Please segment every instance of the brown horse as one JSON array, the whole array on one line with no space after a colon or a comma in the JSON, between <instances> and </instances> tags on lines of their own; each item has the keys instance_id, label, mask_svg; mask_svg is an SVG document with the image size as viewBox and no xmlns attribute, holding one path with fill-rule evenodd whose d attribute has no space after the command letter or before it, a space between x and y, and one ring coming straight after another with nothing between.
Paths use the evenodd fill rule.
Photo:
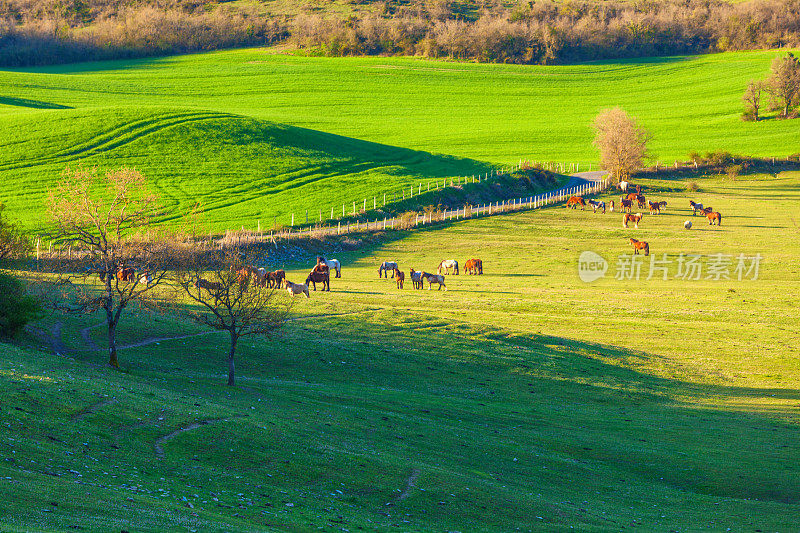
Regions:
<instances>
[{"instance_id":1,"label":"brown horse","mask_svg":"<svg viewBox=\"0 0 800 533\"><path fill-rule=\"evenodd\" d=\"M620 202L620 210L624 209L625 210L629 213L631 212L632 206L632 200L627 199L623 197L621 197Z\"/></svg>"},{"instance_id":2,"label":"brown horse","mask_svg":"<svg viewBox=\"0 0 800 533\"><path fill-rule=\"evenodd\" d=\"M666 207L667 203L666 201L655 202L649 201L648 200L648 205L650 212L650 214L660 214L662 208Z\"/></svg>"},{"instance_id":3,"label":"brown horse","mask_svg":"<svg viewBox=\"0 0 800 533\"><path fill-rule=\"evenodd\" d=\"M481 275L483 273L482 268L482 260L478 259L471 259L465 262L465 270L467 274Z\"/></svg>"},{"instance_id":4,"label":"brown horse","mask_svg":"<svg viewBox=\"0 0 800 533\"><path fill-rule=\"evenodd\" d=\"M394 272L397 285L398 289L403 289L404 282L405 276L403 272L398 269L395 269Z\"/></svg>"},{"instance_id":5,"label":"brown horse","mask_svg":"<svg viewBox=\"0 0 800 533\"><path fill-rule=\"evenodd\" d=\"M642 250L645 256L649 256L649 243L630 238L630 242L634 249L634 255L639 254L639 251Z\"/></svg>"},{"instance_id":6,"label":"brown horse","mask_svg":"<svg viewBox=\"0 0 800 533\"><path fill-rule=\"evenodd\" d=\"M633 222L638 230L638 224L644 216L640 213L635 214L627 214L627 213L623 215L622 223L624 228L628 228L628 222Z\"/></svg>"},{"instance_id":7,"label":"brown horse","mask_svg":"<svg viewBox=\"0 0 800 533\"><path fill-rule=\"evenodd\" d=\"M249 287L249 285L254 277L257 281L259 276L259 272L257 268L253 266L248 265L241 268L236 271L237 277L237 281L240 285L240 289L242 292L246 291Z\"/></svg>"},{"instance_id":8,"label":"brown horse","mask_svg":"<svg viewBox=\"0 0 800 533\"><path fill-rule=\"evenodd\" d=\"M285 277L285 270L277 270L272 272L267 272L267 278L266 283L268 288L282 288Z\"/></svg>"},{"instance_id":9,"label":"brown horse","mask_svg":"<svg viewBox=\"0 0 800 533\"><path fill-rule=\"evenodd\" d=\"M211 292L219 292L223 290L223 286L222 283L209 281L203 278L199 278L195 281L194 285L196 288L205 289Z\"/></svg>"},{"instance_id":10,"label":"brown horse","mask_svg":"<svg viewBox=\"0 0 800 533\"><path fill-rule=\"evenodd\" d=\"M722 216L721 213L717 212L710 212L706 214L706 215L710 225L714 225L715 221L717 226L721 225Z\"/></svg>"},{"instance_id":11,"label":"brown horse","mask_svg":"<svg viewBox=\"0 0 800 533\"><path fill-rule=\"evenodd\" d=\"M633 193L629 193L625 198L631 202L638 199L636 198L640 195L637 193L631 192Z\"/></svg>"},{"instance_id":12,"label":"brown horse","mask_svg":"<svg viewBox=\"0 0 800 533\"><path fill-rule=\"evenodd\" d=\"M581 206L581 210L584 210L585 206L585 201L582 197L578 196L573 196L568 199L566 206L567 208L571 208L575 209L579 205Z\"/></svg>"},{"instance_id":13,"label":"brown horse","mask_svg":"<svg viewBox=\"0 0 800 533\"><path fill-rule=\"evenodd\" d=\"M313 290L316 291L316 283L322 283L322 291L330 291L329 278L330 280L329 272L326 265L324 272L318 272L315 268L308 276L305 282L306 285L312 284Z\"/></svg>"},{"instance_id":14,"label":"brown horse","mask_svg":"<svg viewBox=\"0 0 800 533\"><path fill-rule=\"evenodd\" d=\"M644 209L646 205L646 200L644 195L639 194L638 193L636 197L637 203L637 205L639 209Z\"/></svg>"}]
</instances>

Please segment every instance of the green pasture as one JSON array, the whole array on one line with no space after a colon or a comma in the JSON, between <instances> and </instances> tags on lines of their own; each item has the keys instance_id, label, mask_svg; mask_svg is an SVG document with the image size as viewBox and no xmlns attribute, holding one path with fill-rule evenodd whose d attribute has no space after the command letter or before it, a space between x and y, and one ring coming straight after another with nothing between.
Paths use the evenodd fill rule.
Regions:
<instances>
[{"instance_id":1,"label":"green pasture","mask_svg":"<svg viewBox=\"0 0 800 533\"><path fill-rule=\"evenodd\" d=\"M256 530L479 531L617 531L634 527L646 531L792 531L797 526L800 435L798 344L800 332L795 316L800 247L793 238L800 215L800 172L726 180L698 178L699 192L688 193L682 179L642 181L647 197L668 202L665 214L645 217L639 229L621 227L621 214L552 208L454 223L388 236L381 243L350 252L318 250L343 261L342 278L332 280L332 292L295 300L291 321L274 339L254 338L240 344L237 388L225 387L225 335L216 333L166 340L205 331L176 317L134 313L120 324L120 344L154 341L119 352L124 373L105 369L101 317L47 317L16 346L6 346L0 368L0 487L0 529L12 531L252 531ZM648 279L614 280L617 257L630 252L629 237L648 241L657 260L687 254L763 255L758 279L708 280ZM434 270L440 259L483 259L484 276L447 276L448 291L416 291L376 277L379 262L396 259L407 275L410 268ZM589 249L610 262L606 277L588 284L578 279L578 256ZM722 227L709 226L687 209L689 198L710 205L723 214ZM266 265L285 268L291 281L303 280L314 259ZM196 421L209 422L190 431L172 434ZM67 356L50 355L54 338L56 348Z\"/></svg>"},{"instance_id":2,"label":"green pasture","mask_svg":"<svg viewBox=\"0 0 800 533\"><path fill-rule=\"evenodd\" d=\"M748 80L765 76L776 51L602 62L564 66L527 66L463 63L405 58L314 58L282 53L275 49L246 49L165 58L78 64L43 68L0 71L0 196L9 207L7 213L32 229L42 229L45 191L67 166L96 166L103 170L124 165L137 167L152 179L171 217L198 201L208 210L215 230L289 224L293 212L300 221L331 217L355 201L382 204L383 195L448 177L479 174L523 160L597 164L590 123L601 109L619 104L652 131L653 159L672 163L693 151L723 150L754 156L785 156L799 151L796 121L741 122L741 96Z\"/></svg>"}]
</instances>

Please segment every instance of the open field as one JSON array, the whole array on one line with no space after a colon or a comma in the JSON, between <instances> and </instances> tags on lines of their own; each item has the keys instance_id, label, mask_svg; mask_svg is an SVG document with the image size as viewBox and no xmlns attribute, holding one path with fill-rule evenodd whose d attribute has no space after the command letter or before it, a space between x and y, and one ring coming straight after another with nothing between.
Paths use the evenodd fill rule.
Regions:
<instances>
[{"instance_id":1,"label":"open field","mask_svg":"<svg viewBox=\"0 0 800 533\"><path fill-rule=\"evenodd\" d=\"M83 530L179 531L326 530L463 530L614 531L635 526L648 531L792 531L798 514L800 433L798 346L800 328L795 319L800 250L794 235L800 214L800 172L728 180L698 179L701 191L687 195L682 180L642 181L649 197L670 202L664 215L645 217L639 229L622 229L618 213L604 215L555 208L463 222L400 235L370 248L335 255L343 262L343 278L332 281L333 291L296 301L293 321L273 340L251 339L240 345L237 388L224 387L225 336L212 334L124 349L119 354L126 373L105 370L103 351L68 351L70 359L44 354L41 339L31 336L22 347L6 347L0 368L2 422L0 428L0 522L3 530ZM617 255L630 252L629 236L650 242L652 254L763 254L758 280L645 280L613 280ZM410 267L431 270L445 257L484 259L484 276L447 276L448 292L397 290L391 280L377 280L377 264L384 259L396 259L407 274ZM120 325L120 343L203 332L172 317L140 315ZM65 348L85 350L103 342L100 318L69 319L53 316L39 326L48 331L62 321ZM612 263L606 278L585 285L577 276L578 254L592 249ZM697 216L692 231L683 230L689 197L724 213L722 227L709 227ZM311 263L283 264L291 281L303 277ZM209 422L189 431L173 433L198 421Z\"/></svg>"},{"instance_id":2,"label":"open field","mask_svg":"<svg viewBox=\"0 0 800 533\"><path fill-rule=\"evenodd\" d=\"M652 152L663 161L685 158L690 151L724 150L755 156L784 156L798 151L796 122L768 120L755 124L740 121L741 95L748 80L764 76L776 52L768 51L544 67L426 61L408 58L312 58L282 54L270 49L247 49L151 60L119 61L0 72L0 180L0 198L8 205L8 214L30 228L41 227L45 190L68 165L96 165L103 169L126 165L138 167L155 182L171 214L199 200L209 211L215 229L289 224L291 213L330 216L331 206L339 213L342 205L448 176L471 175L526 159L597 164L590 123L600 109L620 104L653 132Z\"/></svg>"}]
</instances>

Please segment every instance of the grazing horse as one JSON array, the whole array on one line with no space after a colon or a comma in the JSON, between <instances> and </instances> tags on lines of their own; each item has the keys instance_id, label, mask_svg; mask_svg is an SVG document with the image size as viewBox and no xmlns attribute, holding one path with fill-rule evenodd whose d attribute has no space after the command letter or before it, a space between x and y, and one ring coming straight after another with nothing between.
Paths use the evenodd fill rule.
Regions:
<instances>
[{"instance_id":1,"label":"grazing horse","mask_svg":"<svg viewBox=\"0 0 800 533\"><path fill-rule=\"evenodd\" d=\"M630 242L634 249L634 255L639 254L639 251L642 250L645 256L649 256L649 243L630 238Z\"/></svg>"},{"instance_id":2,"label":"grazing horse","mask_svg":"<svg viewBox=\"0 0 800 533\"><path fill-rule=\"evenodd\" d=\"M126 266L123 264L117 268L116 274L116 278L120 281L128 282L136 280L136 270L132 267Z\"/></svg>"},{"instance_id":3,"label":"grazing horse","mask_svg":"<svg viewBox=\"0 0 800 533\"><path fill-rule=\"evenodd\" d=\"M640 209L644 209L646 205L646 199L644 195L639 194L638 193L636 197L638 208Z\"/></svg>"},{"instance_id":4,"label":"grazing horse","mask_svg":"<svg viewBox=\"0 0 800 533\"><path fill-rule=\"evenodd\" d=\"M321 256L317 258L317 264L323 263L327 266L330 271L335 271L335 278L341 278L341 266L340 262L336 259L327 260L327 259Z\"/></svg>"},{"instance_id":5,"label":"grazing horse","mask_svg":"<svg viewBox=\"0 0 800 533\"><path fill-rule=\"evenodd\" d=\"M295 296L301 294L305 294L306 298L310 298L308 285L304 284L297 284L286 280L285 283L288 292L291 296Z\"/></svg>"},{"instance_id":6,"label":"grazing horse","mask_svg":"<svg viewBox=\"0 0 800 533\"><path fill-rule=\"evenodd\" d=\"M322 291L330 291L330 287L329 282L330 277L329 272L325 266L326 270L324 272L320 272L315 269L311 271L305 281L306 285L312 284L314 292L316 290L316 283L322 283Z\"/></svg>"},{"instance_id":7,"label":"grazing horse","mask_svg":"<svg viewBox=\"0 0 800 533\"><path fill-rule=\"evenodd\" d=\"M593 210L593 213L596 213L597 209L602 209L602 213L605 214L606 212L606 205L604 201L600 201L592 199L591 199L587 202L592 206Z\"/></svg>"},{"instance_id":8,"label":"grazing horse","mask_svg":"<svg viewBox=\"0 0 800 533\"><path fill-rule=\"evenodd\" d=\"M257 268L253 266L248 265L243 267L236 271L237 275L237 281L239 282L241 291L246 291L249 287L250 282L254 278L258 281L259 272Z\"/></svg>"},{"instance_id":9,"label":"grazing horse","mask_svg":"<svg viewBox=\"0 0 800 533\"><path fill-rule=\"evenodd\" d=\"M199 278L194 282L194 286L199 289L205 289L211 292L219 292L223 290L223 286L222 283L209 281L203 278Z\"/></svg>"},{"instance_id":10,"label":"grazing horse","mask_svg":"<svg viewBox=\"0 0 800 533\"><path fill-rule=\"evenodd\" d=\"M416 271L412 268L410 271L410 275L414 289L423 289L423 278L424 272Z\"/></svg>"},{"instance_id":11,"label":"grazing horse","mask_svg":"<svg viewBox=\"0 0 800 533\"><path fill-rule=\"evenodd\" d=\"M398 269L395 269L395 273L394 271L396 282L398 289L403 289L404 282L405 276L403 272Z\"/></svg>"},{"instance_id":12,"label":"grazing horse","mask_svg":"<svg viewBox=\"0 0 800 533\"><path fill-rule=\"evenodd\" d=\"M618 185L620 190L623 192L626 192L629 184L629 182L625 181L620 181Z\"/></svg>"},{"instance_id":13,"label":"grazing horse","mask_svg":"<svg viewBox=\"0 0 800 533\"><path fill-rule=\"evenodd\" d=\"M285 277L285 271L281 269L273 272L266 272L266 286L269 288L282 288Z\"/></svg>"},{"instance_id":14,"label":"grazing horse","mask_svg":"<svg viewBox=\"0 0 800 533\"><path fill-rule=\"evenodd\" d=\"M479 275L483 274L482 267L482 260L478 259L471 259L465 262L465 272L468 274L472 274Z\"/></svg>"},{"instance_id":15,"label":"grazing horse","mask_svg":"<svg viewBox=\"0 0 800 533\"><path fill-rule=\"evenodd\" d=\"M630 201L632 202L633 201L638 199L636 198L640 195L638 193L634 192L630 193L625 197L625 198Z\"/></svg>"},{"instance_id":16,"label":"grazing horse","mask_svg":"<svg viewBox=\"0 0 800 533\"><path fill-rule=\"evenodd\" d=\"M713 208L711 207L707 207L701 210L704 216L708 216L709 214L713 212Z\"/></svg>"},{"instance_id":17,"label":"grazing horse","mask_svg":"<svg viewBox=\"0 0 800 533\"><path fill-rule=\"evenodd\" d=\"M153 282L153 280L152 276L149 271L144 271L139 277L139 282L140 284L149 285Z\"/></svg>"},{"instance_id":18,"label":"grazing horse","mask_svg":"<svg viewBox=\"0 0 800 533\"><path fill-rule=\"evenodd\" d=\"M709 220L709 224L713 226L716 221L716 225L721 225L722 216L721 213L717 212L710 212L706 214L707 219Z\"/></svg>"},{"instance_id":19,"label":"grazing horse","mask_svg":"<svg viewBox=\"0 0 800 533\"><path fill-rule=\"evenodd\" d=\"M631 212L632 206L632 201L622 197L620 200L620 210L624 209L629 213Z\"/></svg>"},{"instance_id":20,"label":"grazing horse","mask_svg":"<svg viewBox=\"0 0 800 533\"><path fill-rule=\"evenodd\" d=\"M379 279L385 275L386 279L389 277L388 272L392 272L392 277L394 277L394 271L399 268L397 262L388 261L384 261L379 268Z\"/></svg>"},{"instance_id":21,"label":"grazing horse","mask_svg":"<svg viewBox=\"0 0 800 533\"><path fill-rule=\"evenodd\" d=\"M428 290L430 290L433 283L437 283L439 285L438 289L439 291L443 287L447 290L445 283L445 279L443 275L426 273L423 272L422 275L424 278L428 280L429 285Z\"/></svg>"},{"instance_id":22,"label":"grazing horse","mask_svg":"<svg viewBox=\"0 0 800 533\"><path fill-rule=\"evenodd\" d=\"M610 202L610 212L612 212L613 213L615 209L615 203L612 199Z\"/></svg>"},{"instance_id":23,"label":"grazing horse","mask_svg":"<svg viewBox=\"0 0 800 533\"><path fill-rule=\"evenodd\" d=\"M584 199L579 196L573 196L568 199L566 206L567 208L571 208L575 209L579 205L581 206L581 210L584 210L586 204Z\"/></svg>"},{"instance_id":24,"label":"grazing horse","mask_svg":"<svg viewBox=\"0 0 800 533\"><path fill-rule=\"evenodd\" d=\"M648 201L648 206L651 214L660 214L661 210L667 205L667 202L665 201L656 202Z\"/></svg>"},{"instance_id":25,"label":"grazing horse","mask_svg":"<svg viewBox=\"0 0 800 533\"><path fill-rule=\"evenodd\" d=\"M706 209L711 210L711 208L704 208L703 204L701 203L694 203L696 202L689 200L690 207L693 211L693 217L699 211L703 212Z\"/></svg>"},{"instance_id":26,"label":"grazing horse","mask_svg":"<svg viewBox=\"0 0 800 533\"><path fill-rule=\"evenodd\" d=\"M442 260L439 265L437 271L438 274L442 274L443 268L445 273L449 273L452 268L454 275L459 275L459 266L456 260L451 259L449 260Z\"/></svg>"},{"instance_id":27,"label":"grazing horse","mask_svg":"<svg viewBox=\"0 0 800 533\"><path fill-rule=\"evenodd\" d=\"M628 228L628 222L633 222L638 230L638 224L644 216L640 213L635 214L635 215L627 213L623 215L622 223L624 228Z\"/></svg>"}]
</instances>

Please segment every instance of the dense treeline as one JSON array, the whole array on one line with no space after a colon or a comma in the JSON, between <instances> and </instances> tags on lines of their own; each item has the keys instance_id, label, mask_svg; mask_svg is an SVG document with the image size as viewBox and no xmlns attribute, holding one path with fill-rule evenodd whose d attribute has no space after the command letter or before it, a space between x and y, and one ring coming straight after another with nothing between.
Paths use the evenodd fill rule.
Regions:
<instances>
[{"instance_id":1,"label":"dense treeline","mask_svg":"<svg viewBox=\"0 0 800 533\"><path fill-rule=\"evenodd\" d=\"M287 39L309 53L327 55L399 54L516 63L552 63L630 57L671 55L800 45L800 0L753 0L735 5L721 0L567 1L524 1L510 7L506 3L481 1L481 7L465 8L470 2L451 2L447 0L386 1L351 0L356 9L350 15L335 15L302 8L295 16L270 15L269 4L228 5L209 0L157 0L143 3L135 0L0 0L0 64L25 65L92 59L154 55L272 43Z\"/></svg>"}]
</instances>

